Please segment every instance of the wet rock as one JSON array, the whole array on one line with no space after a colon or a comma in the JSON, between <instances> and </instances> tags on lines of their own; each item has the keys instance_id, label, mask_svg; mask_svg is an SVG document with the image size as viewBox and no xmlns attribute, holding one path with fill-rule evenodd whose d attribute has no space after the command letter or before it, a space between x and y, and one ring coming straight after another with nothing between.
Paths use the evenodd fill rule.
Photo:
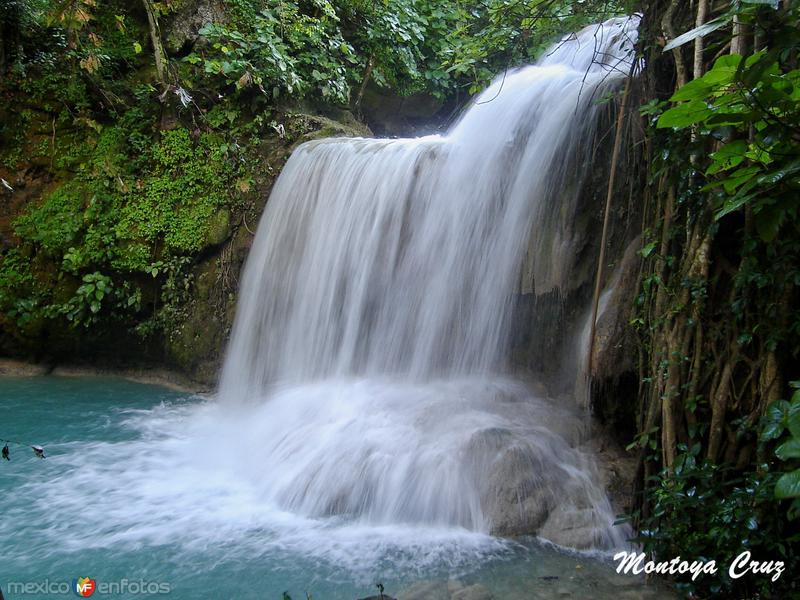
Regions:
<instances>
[{"instance_id":1,"label":"wet rock","mask_svg":"<svg viewBox=\"0 0 800 600\"><path fill-rule=\"evenodd\" d=\"M492 533L498 535L512 535L535 532L545 521L553 503L549 487L541 478L548 472L547 465L529 449L517 445L518 439L510 430L498 427L485 429L473 436L468 450L475 474L486 478L482 484L481 505L491 524Z\"/></svg>"},{"instance_id":2,"label":"wet rock","mask_svg":"<svg viewBox=\"0 0 800 600\"><path fill-rule=\"evenodd\" d=\"M449 582L442 580L434 581L421 581L413 584L398 595L399 600L450 600Z\"/></svg>"},{"instance_id":3,"label":"wet rock","mask_svg":"<svg viewBox=\"0 0 800 600\"><path fill-rule=\"evenodd\" d=\"M447 583L447 588L450 595L451 595L465 587L463 583L458 580L450 579Z\"/></svg>"},{"instance_id":4,"label":"wet rock","mask_svg":"<svg viewBox=\"0 0 800 600\"><path fill-rule=\"evenodd\" d=\"M420 93L407 96L398 95L370 83L365 90L360 107L360 111L367 122L378 136L413 136L429 134L442 126L452 108L445 108L441 101L428 94Z\"/></svg>"},{"instance_id":5,"label":"wet rock","mask_svg":"<svg viewBox=\"0 0 800 600\"><path fill-rule=\"evenodd\" d=\"M451 596L451 600L493 600L494 597L488 588L480 584L476 584L463 588L457 591Z\"/></svg>"},{"instance_id":6,"label":"wet rock","mask_svg":"<svg viewBox=\"0 0 800 600\"><path fill-rule=\"evenodd\" d=\"M587 549L599 543L598 533L602 525L599 521L599 516L593 508L577 508L570 506L558 506L548 517L538 534L556 544L579 549Z\"/></svg>"},{"instance_id":7,"label":"wet rock","mask_svg":"<svg viewBox=\"0 0 800 600\"><path fill-rule=\"evenodd\" d=\"M531 433L527 439L519 433L500 427L488 428L474 434L467 449L472 474L481 492L481 508L490 525L492 534L501 536L540 535L560 545L582 548L587 548L607 542L609 519L608 512L595 508L605 502L604 485L606 480L597 470L592 461L584 452L574 448L561 436L551 431L548 422L543 430Z\"/></svg>"},{"instance_id":8,"label":"wet rock","mask_svg":"<svg viewBox=\"0 0 800 600\"><path fill-rule=\"evenodd\" d=\"M608 284L611 289L608 299L598 317L593 352L593 370L592 377L597 380L617 378L626 372L635 370L636 344L634 333L629 324L632 298L637 294L638 278L641 260L638 253L642 245L641 238L637 237L627 247L617 269Z\"/></svg>"}]
</instances>

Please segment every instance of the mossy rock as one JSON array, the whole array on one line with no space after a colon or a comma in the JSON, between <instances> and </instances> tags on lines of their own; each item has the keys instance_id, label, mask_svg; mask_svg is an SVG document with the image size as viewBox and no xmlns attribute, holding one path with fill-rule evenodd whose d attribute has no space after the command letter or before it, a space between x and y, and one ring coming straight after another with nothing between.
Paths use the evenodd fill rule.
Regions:
<instances>
[{"instance_id":1,"label":"mossy rock","mask_svg":"<svg viewBox=\"0 0 800 600\"><path fill-rule=\"evenodd\" d=\"M227 207L223 207L214 214L209 221L208 230L205 241L205 246L219 246L229 238L231 231L231 211Z\"/></svg>"},{"instance_id":2,"label":"mossy rock","mask_svg":"<svg viewBox=\"0 0 800 600\"><path fill-rule=\"evenodd\" d=\"M166 345L167 352L173 361L188 372L193 372L198 364L208 357L216 355L219 351L221 343L220 335L221 331L221 324L214 314L211 305L207 302L192 302L189 313L190 315L184 322L175 324L175 329L167 336Z\"/></svg>"},{"instance_id":3,"label":"mossy rock","mask_svg":"<svg viewBox=\"0 0 800 600\"><path fill-rule=\"evenodd\" d=\"M352 118L345 122L318 115L299 114L301 115L295 115L295 119L302 120L302 126L296 122L294 126L299 128L304 131L298 140L300 143L313 140L334 137L367 137L373 135L368 127Z\"/></svg>"}]
</instances>

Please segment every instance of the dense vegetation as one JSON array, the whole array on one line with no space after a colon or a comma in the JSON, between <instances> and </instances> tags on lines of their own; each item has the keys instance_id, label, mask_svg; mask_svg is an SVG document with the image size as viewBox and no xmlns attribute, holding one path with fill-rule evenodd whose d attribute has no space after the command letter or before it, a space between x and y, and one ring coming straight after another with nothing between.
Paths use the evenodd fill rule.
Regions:
<instances>
[{"instance_id":1,"label":"dense vegetation","mask_svg":"<svg viewBox=\"0 0 800 600\"><path fill-rule=\"evenodd\" d=\"M797 39L800 15L797 2L735 2L722 8L700 0L693 14L677 12L677 2L651 3L645 11L660 20L650 30L648 103L640 110L650 124L648 157L650 176L644 249L645 267L636 320L641 337L640 436L632 446L640 448L640 473L646 492L640 516L641 535L646 549L666 558L677 555L712 558L725 565L745 549L757 560L784 560L788 574L800 566L799 546L800 486L800 395L796 391L799 323L796 309L800 282L800 214L797 207L800 188L800 80ZM735 581L722 572L716 577L680 582L681 590L702 597L717 593L738 598L784 598L797 593L795 579L743 578ZM669 45L658 44L663 33Z\"/></svg>"},{"instance_id":2,"label":"dense vegetation","mask_svg":"<svg viewBox=\"0 0 800 600\"><path fill-rule=\"evenodd\" d=\"M508 65L530 61L556 34L598 18L585 7L549 0L471 2L453 5L415 0L315 0L289 2L274 0L123 2L116 0L9 0L0 4L0 95L0 173L10 188L28 188L36 200L7 211L0 271L0 326L18 345L49 346L54 336L92 338L123 329L142 337L177 334L196 263L232 236L245 214L257 221L258 205L283 157L263 145L266 138L279 138L286 147L320 122L309 122L303 113L324 114L342 121L342 108L358 113L366 90L372 86L396 97L424 93L442 104L462 101Z\"/></svg>"},{"instance_id":3,"label":"dense vegetation","mask_svg":"<svg viewBox=\"0 0 800 600\"><path fill-rule=\"evenodd\" d=\"M187 300L202 274L198 266L257 216L264 194L290 145L328 118L347 121L364 110L370 88L395 96L427 95L447 113L505 68L531 60L560 33L632 8L624 3L506 0L448 3L417 0L200 1L7 0L0 5L0 173L6 206L0 214L0 330L7 340L43 347L54 330L89 339L123 330L141 340L175 336L188 316ZM675 0L646 0L637 7L644 13L641 117L648 126L643 162L650 172L644 195L643 269L633 322L640 341L640 384L637 412L640 500L637 521L645 548L659 556L715 559L721 566L746 548L759 560L784 560L788 571L782 579L710 577L677 582L686 595L783 598L797 592L792 576L800 564L800 393L797 389L800 264L800 79L797 38L798 1L745 0L722 3L695 0L690 11ZM30 189L34 195L15 206L8 188Z\"/></svg>"}]
</instances>

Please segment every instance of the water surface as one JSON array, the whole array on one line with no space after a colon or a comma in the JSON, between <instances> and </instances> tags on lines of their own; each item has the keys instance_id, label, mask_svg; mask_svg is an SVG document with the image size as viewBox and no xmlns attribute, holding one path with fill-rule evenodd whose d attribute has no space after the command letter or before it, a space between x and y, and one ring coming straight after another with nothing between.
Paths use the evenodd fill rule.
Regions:
<instances>
[{"instance_id":1,"label":"water surface","mask_svg":"<svg viewBox=\"0 0 800 600\"><path fill-rule=\"evenodd\" d=\"M380 581L388 593L400 595L409 588L434 590L417 597L438 598L435 586L483 584L499 599L563 598L660 598L638 579L616 575L607 560L561 551L532 539L516 543L456 528L433 528L396 525L368 526L339 517L304 519L264 503L253 477L243 477L231 466L228 437L215 437L215 430L226 431L217 403L158 387L110 378L33 377L29 378L0 378L0 435L45 446L49 458L38 461L30 450L11 445L11 462L0 463L0 490L4 507L0 523L0 583L7 592L9 582L66 582L83 575L102 582L130 581L169 584L172 597L199 599L225 598L252 599L280 598L286 590L296 599L308 593L318 600L352 600L372 594ZM57 597L30 593L23 598ZM255 468L242 456L242 468ZM141 597L130 593L115 597Z\"/></svg>"}]
</instances>

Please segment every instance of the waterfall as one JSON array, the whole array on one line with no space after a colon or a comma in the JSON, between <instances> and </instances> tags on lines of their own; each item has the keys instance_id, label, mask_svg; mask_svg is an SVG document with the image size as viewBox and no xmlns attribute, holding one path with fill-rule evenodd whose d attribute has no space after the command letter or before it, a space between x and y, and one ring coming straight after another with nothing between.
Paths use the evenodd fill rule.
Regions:
<instances>
[{"instance_id":1,"label":"waterfall","mask_svg":"<svg viewBox=\"0 0 800 600\"><path fill-rule=\"evenodd\" d=\"M533 250L533 279L536 289L557 289L569 279L570 233L562 224L575 217L575 194L562 193L563 169L597 122L601 98L614 89L629 71L638 18L615 18L564 38L535 65L506 72L481 93L446 135L407 139L329 139L305 143L294 151L273 188L246 265L234 329L220 384L221 401L252 414L246 434L256 440L265 493L283 509L312 517L336 516L368 523L419 523L498 533L534 533L576 547L612 547L622 541L591 454L580 447L585 438L585 422L576 406L548 399L545 388L507 375L510 314L524 254Z\"/></svg>"}]
</instances>

